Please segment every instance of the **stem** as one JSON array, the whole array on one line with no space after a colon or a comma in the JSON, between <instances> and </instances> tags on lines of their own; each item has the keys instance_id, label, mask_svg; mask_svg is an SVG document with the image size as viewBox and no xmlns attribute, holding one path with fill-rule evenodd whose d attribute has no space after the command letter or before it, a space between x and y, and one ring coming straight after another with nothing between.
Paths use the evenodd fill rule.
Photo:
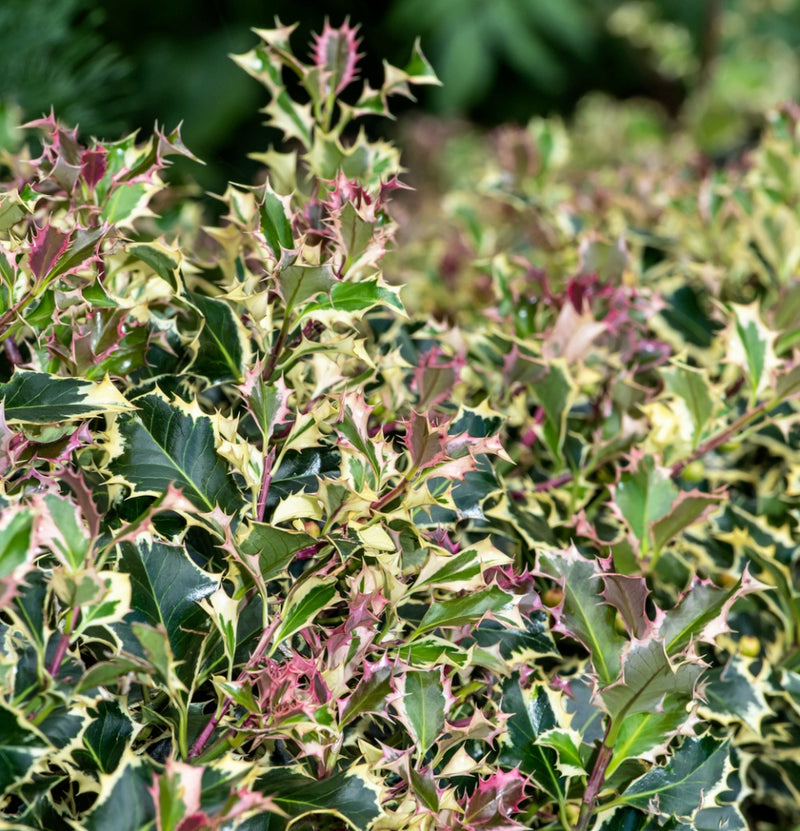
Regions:
<instances>
[{"instance_id":1,"label":"stem","mask_svg":"<svg viewBox=\"0 0 800 831\"><path fill-rule=\"evenodd\" d=\"M75 606L68 612L65 625L65 629L60 638L48 672L52 677L56 677L66 654L70 641L71 634L79 611L79 607Z\"/></svg>"},{"instance_id":2,"label":"stem","mask_svg":"<svg viewBox=\"0 0 800 831\"><path fill-rule=\"evenodd\" d=\"M613 754L613 749L608 742L611 725L609 725L599 751L584 793L578 821L575 827L575 831L586 831L595 809L595 803L604 780L606 770Z\"/></svg>"},{"instance_id":3,"label":"stem","mask_svg":"<svg viewBox=\"0 0 800 831\"><path fill-rule=\"evenodd\" d=\"M272 470L275 458L275 449L273 446L264 457L261 485L257 505L257 520L263 523L265 513L267 500L272 476Z\"/></svg>"},{"instance_id":4,"label":"stem","mask_svg":"<svg viewBox=\"0 0 800 831\"><path fill-rule=\"evenodd\" d=\"M189 760L198 756L203 750L229 708L233 701L232 697L226 696L216 715L211 718L195 741L188 755ZM280 618L276 616L272 623L265 627L260 640L249 660L237 678L237 683L244 680L249 669L253 667L261 658L269 645Z\"/></svg>"},{"instance_id":5,"label":"stem","mask_svg":"<svg viewBox=\"0 0 800 831\"><path fill-rule=\"evenodd\" d=\"M22 355L13 336L8 335L5 342L5 351L12 366L19 366L24 362Z\"/></svg>"},{"instance_id":6,"label":"stem","mask_svg":"<svg viewBox=\"0 0 800 831\"><path fill-rule=\"evenodd\" d=\"M670 476L673 480L678 477L686 466L697 460L726 442L739 432L749 422L777 404L776 402L764 402L751 410L747 411L725 428L701 444L686 458L674 464L670 470Z\"/></svg>"}]
</instances>

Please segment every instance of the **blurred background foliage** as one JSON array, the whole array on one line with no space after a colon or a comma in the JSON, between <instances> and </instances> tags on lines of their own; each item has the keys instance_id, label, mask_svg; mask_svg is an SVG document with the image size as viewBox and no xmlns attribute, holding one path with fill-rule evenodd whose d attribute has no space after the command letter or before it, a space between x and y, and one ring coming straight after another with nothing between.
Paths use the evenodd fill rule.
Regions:
<instances>
[{"instance_id":1,"label":"blurred background foliage","mask_svg":"<svg viewBox=\"0 0 800 831\"><path fill-rule=\"evenodd\" d=\"M600 90L615 98L643 97L655 103L669 124L684 126L709 156L726 156L748 142L759 129L764 108L799 95L800 0L425 0L392 0L384 5L360 0L305 0L296 37L299 44L320 28L326 14L335 25L347 17L361 27L364 74L376 85L381 77L381 59L404 66L416 36L444 84L419 101L427 112L461 118L489 127L551 113L571 114L587 93ZM300 12L295 0L5 0L0 5L0 141L11 142L8 132L15 118L34 118L51 109L67 124L79 123L83 133L112 139L138 128L149 130L155 120L170 127L182 119L186 145L211 165L191 172L204 186L220 190L228 179L248 181L257 166L244 160L248 152L264 149L270 140L256 111L266 103L260 85L244 76L227 55L248 50L255 41L249 27L270 27L277 15L284 22L295 22Z\"/></svg>"}]
</instances>

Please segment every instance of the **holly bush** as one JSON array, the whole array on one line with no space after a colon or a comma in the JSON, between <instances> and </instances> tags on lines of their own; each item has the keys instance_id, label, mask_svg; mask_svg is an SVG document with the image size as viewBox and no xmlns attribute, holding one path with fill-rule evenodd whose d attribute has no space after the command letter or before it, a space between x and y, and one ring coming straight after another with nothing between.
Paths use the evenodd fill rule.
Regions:
<instances>
[{"instance_id":1,"label":"holly bush","mask_svg":"<svg viewBox=\"0 0 800 831\"><path fill-rule=\"evenodd\" d=\"M777 111L750 155L713 168L637 109L595 108L569 132L555 119L481 138L418 128L418 193L406 193L397 147L367 135L362 118L389 115L388 98L437 81L417 44L406 67L386 66L382 87L357 86L357 29L325 25L306 60L294 54L290 28L275 23L237 63L270 92L265 114L286 142L257 155L267 171L261 185L227 187L218 221L208 221L194 194L165 186L162 173L172 155L189 155L178 130L85 145L51 115L27 126L42 133L41 155L5 153L0 208L0 750L1 828L28 830L353 829L637 829L785 828L800 822L796 742L800 728L800 602L797 588L798 392L797 183L800 179L800 131L793 107Z\"/></svg>"}]
</instances>

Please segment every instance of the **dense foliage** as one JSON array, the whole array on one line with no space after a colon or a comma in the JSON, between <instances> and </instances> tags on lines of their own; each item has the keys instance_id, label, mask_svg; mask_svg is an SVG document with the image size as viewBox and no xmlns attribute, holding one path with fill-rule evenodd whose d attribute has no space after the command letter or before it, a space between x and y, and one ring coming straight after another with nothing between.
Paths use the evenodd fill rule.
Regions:
<instances>
[{"instance_id":1,"label":"dense foliage","mask_svg":"<svg viewBox=\"0 0 800 831\"><path fill-rule=\"evenodd\" d=\"M258 156L267 177L260 187L228 186L220 223L206 225L192 199L163 185L167 157L189 155L177 131L85 145L51 116L29 125L43 134L42 155L4 155L6 182L0 203L0 460L0 827L19 829L374 829L624 829L786 827L800 822L796 746L800 723L800 605L797 588L798 304L800 129L794 108L776 111L754 151L722 168L710 166L679 137L668 142L648 111L588 103L570 135L556 119L497 133L492 142L417 128L417 194L404 194L398 150L356 128L364 116L388 115L388 98L436 81L418 46L404 69L386 64L383 86L341 99L358 75L357 31L348 24L318 34L307 62L293 53L290 27L258 30L259 44L235 60L271 94L265 113L287 142ZM383 273L398 218L405 234Z\"/></svg>"}]
</instances>

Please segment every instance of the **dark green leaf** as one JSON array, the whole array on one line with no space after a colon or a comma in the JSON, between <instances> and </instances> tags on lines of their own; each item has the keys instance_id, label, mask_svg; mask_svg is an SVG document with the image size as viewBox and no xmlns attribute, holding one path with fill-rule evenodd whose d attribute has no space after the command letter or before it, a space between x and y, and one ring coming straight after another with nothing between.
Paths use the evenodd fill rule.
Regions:
<instances>
[{"instance_id":1,"label":"dark green leaf","mask_svg":"<svg viewBox=\"0 0 800 831\"><path fill-rule=\"evenodd\" d=\"M727 776L731 769L729 745L727 741L720 742L709 736L698 739L688 737L664 766L655 767L633 782L621 795L620 800L624 803L663 817L691 817L700 807L714 807L716 795L724 788Z\"/></svg>"},{"instance_id":2,"label":"dark green leaf","mask_svg":"<svg viewBox=\"0 0 800 831\"><path fill-rule=\"evenodd\" d=\"M0 385L0 397L3 401L5 417L8 422L19 422L43 424L61 422L76 418L86 419L107 412L118 412L132 408L110 382L94 383L77 378L58 377L44 373L21 370L17 370L8 383Z\"/></svg>"},{"instance_id":3,"label":"dark green leaf","mask_svg":"<svg viewBox=\"0 0 800 831\"><path fill-rule=\"evenodd\" d=\"M83 748L73 751L73 756L76 762L83 771L95 771L99 773L110 773L116 770L121 760L129 738L134 730L130 719L122 713L117 701L97 701L96 710L89 709L88 714L91 720L82 737Z\"/></svg>"},{"instance_id":4,"label":"dark green leaf","mask_svg":"<svg viewBox=\"0 0 800 831\"><path fill-rule=\"evenodd\" d=\"M46 743L38 733L31 728L24 717L0 703L0 793L5 793L26 776L35 763L48 749Z\"/></svg>"},{"instance_id":5,"label":"dark green leaf","mask_svg":"<svg viewBox=\"0 0 800 831\"><path fill-rule=\"evenodd\" d=\"M85 831L107 831L112 828L116 831L143 831L155 817L155 808L150 792L153 782L153 772L148 766L131 756L127 759L123 769L101 793L100 798L88 816L82 820Z\"/></svg>"},{"instance_id":6,"label":"dark green leaf","mask_svg":"<svg viewBox=\"0 0 800 831\"><path fill-rule=\"evenodd\" d=\"M136 491L161 495L171 483L177 485L189 500L201 510L211 512L218 506L227 514L234 515L244 506L244 499L230 476L228 464L215 452L213 429L209 417L191 415L154 394L149 394L136 399L137 414L124 417L120 422L120 431L125 443L124 451L111 465L112 471L136 485Z\"/></svg>"},{"instance_id":7,"label":"dark green leaf","mask_svg":"<svg viewBox=\"0 0 800 831\"><path fill-rule=\"evenodd\" d=\"M290 222L286 215L283 204L277 195L265 189L264 196L264 203L261 207L261 226L266 239L276 258L280 259L282 249L291 249L295 246Z\"/></svg>"},{"instance_id":8,"label":"dark green leaf","mask_svg":"<svg viewBox=\"0 0 800 831\"><path fill-rule=\"evenodd\" d=\"M219 582L193 564L182 548L164 543L142 541L137 543L125 542L120 545L119 570L130 575L132 595L132 611L127 615L123 624L113 626L131 653L142 655L141 647L130 636L130 625L134 622L165 627L173 655L184 664L178 671L179 676L193 677L195 670L193 662L198 653L200 644L209 628L208 616L198 602L216 589Z\"/></svg>"},{"instance_id":9,"label":"dark green leaf","mask_svg":"<svg viewBox=\"0 0 800 831\"><path fill-rule=\"evenodd\" d=\"M203 319L203 327L197 341L197 353L190 371L209 379L213 384L231 380L241 383L245 366L245 356L249 357L249 345L240 323L229 304L191 291L188 297L201 314Z\"/></svg>"},{"instance_id":10,"label":"dark green leaf","mask_svg":"<svg viewBox=\"0 0 800 831\"><path fill-rule=\"evenodd\" d=\"M604 685L612 684L619 677L621 670L620 655L628 642L615 630L615 611L613 607L598 600L603 596L604 586L598 564L581 556L575 548L563 551L542 554L540 560L542 571L563 583L564 603L558 626L559 630L579 641L590 653L595 670Z\"/></svg>"},{"instance_id":11,"label":"dark green leaf","mask_svg":"<svg viewBox=\"0 0 800 831\"><path fill-rule=\"evenodd\" d=\"M260 572L264 580L273 579L291 563L296 553L302 549L315 544L316 540L305 533L286 530L263 523L253 522L249 525L249 533L240 546L241 551L247 555L258 555Z\"/></svg>"},{"instance_id":12,"label":"dark green leaf","mask_svg":"<svg viewBox=\"0 0 800 831\"><path fill-rule=\"evenodd\" d=\"M522 772L531 775L539 786L555 799L561 802L565 797L566 779L558 772L556 752L551 748L540 744L538 738L544 732L561 726L544 685L536 685L530 690L523 690L516 675L503 683L502 711L510 715L506 723L508 734L501 745L500 764L510 768L519 767Z\"/></svg>"},{"instance_id":13,"label":"dark green leaf","mask_svg":"<svg viewBox=\"0 0 800 831\"><path fill-rule=\"evenodd\" d=\"M261 776L256 781L254 789L271 798L292 818L322 814L331 814L340 818L357 831L366 831L381 811L377 792L357 773L341 772L325 779L313 779L286 769L276 768ZM286 821L276 818L275 829L286 828Z\"/></svg>"}]
</instances>

